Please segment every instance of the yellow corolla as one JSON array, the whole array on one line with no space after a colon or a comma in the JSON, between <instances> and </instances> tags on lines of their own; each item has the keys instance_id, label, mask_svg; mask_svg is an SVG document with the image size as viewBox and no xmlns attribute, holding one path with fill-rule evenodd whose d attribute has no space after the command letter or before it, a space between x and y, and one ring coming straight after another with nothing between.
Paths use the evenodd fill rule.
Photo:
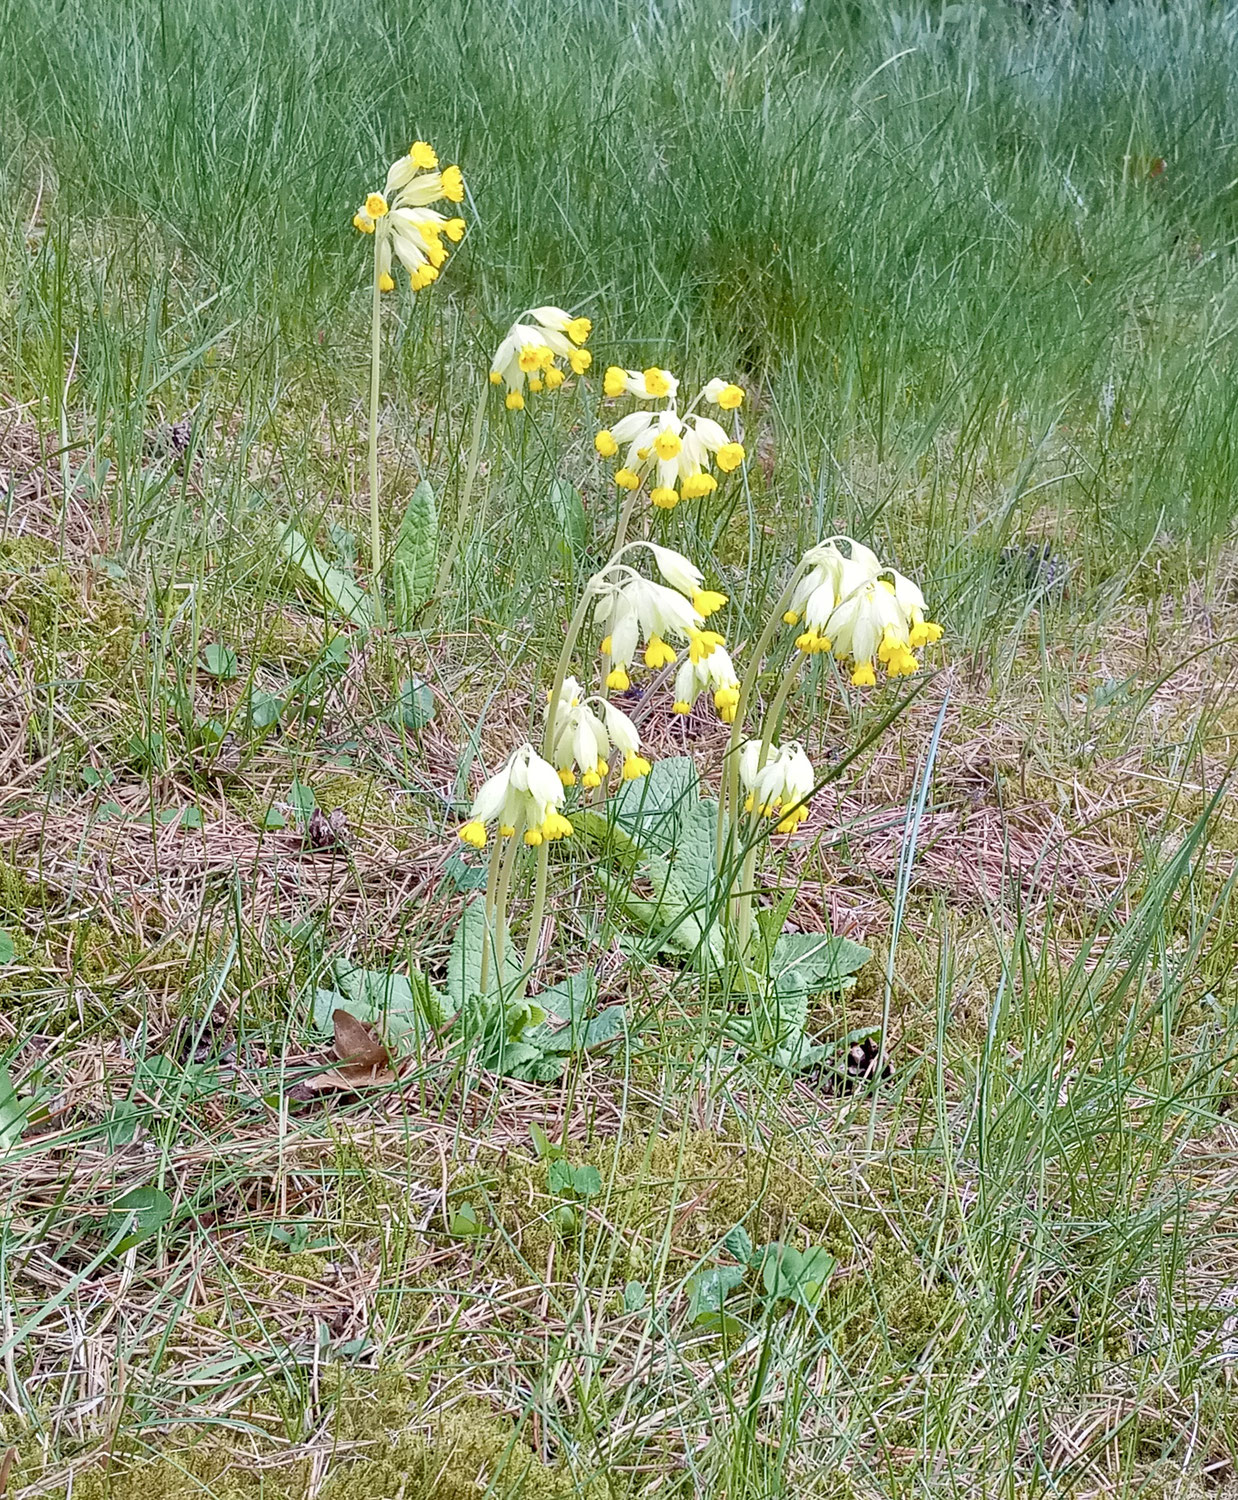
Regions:
<instances>
[{"instance_id":1,"label":"yellow corolla","mask_svg":"<svg viewBox=\"0 0 1238 1500\"><path fill-rule=\"evenodd\" d=\"M575 374L583 374L591 362L591 353L582 347L593 326L588 318L571 316L561 308L545 306L530 310L512 325L493 357L489 374L491 385L504 386L507 409L523 409L525 386L536 395L543 389L556 390L565 382L565 372L556 362L562 359Z\"/></svg>"},{"instance_id":2,"label":"yellow corolla","mask_svg":"<svg viewBox=\"0 0 1238 1500\"><path fill-rule=\"evenodd\" d=\"M568 836L573 832L572 824L561 812L565 795L564 785L555 769L526 743L514 752L503 769L484 783L474 800L469 819L459 830L459 838L476 848L485 847L488 824L497 823L500 835L510 837L522 826L525 843L534 846Z\"/></svg>"},{"instance_id":3,"label":"yellow corolla","mask_svg":"<svg viewBox=\"0 0 1238 1500\"><path fill-rule=\"evenodd\" d=\"M393 260L397 258L407 272L412 290L419 290L435 281L450 252L444 242L458 244L465 234L466 224L461 217L443 215L428 206L437 201L462 202L464 195L463 179L457 166L438 170L438 157L431 145L417 140L406 155L391 165L383 192L370 193L352 220L359 232L376 235L376 278L382 292L394 289Z\"/></svg>"}]
</instances>

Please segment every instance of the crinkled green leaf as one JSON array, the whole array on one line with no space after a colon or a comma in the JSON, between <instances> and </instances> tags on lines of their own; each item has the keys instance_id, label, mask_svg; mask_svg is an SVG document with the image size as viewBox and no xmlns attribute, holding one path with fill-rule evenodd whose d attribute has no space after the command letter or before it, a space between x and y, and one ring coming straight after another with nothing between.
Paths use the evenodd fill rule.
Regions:
<instances>
[{"instance_id":1,"label":"crinkled green leaf","mask_svg":"<svg viewBox=\"0 0 1238 1500\"><path fill-rule=\"evenodd\" d=\"M487 934L484 901L475 897L464 909L453 937L448 959L446 984L448 1001L453 1010L458 1010L472 997L480 994L483 954L488 942L491 948L487 989L495 993L518 978L521 972L521 964L513 949L510 933L505 935L503 975L500 981L494 960L494 934Z\"/></svg>"},{"instance_id":2,"label":"crinkled green leaf","mask_svg":"<svg viewBox=\"0 0 1238 1500\"><path fill-rule=\"evenodd\" d=\"M608 808L612 818L633 840L644 848L665 853L676 845L681 819L699 799L699 778L694 761L687 756L667 758L655 761L649 774L624 784Z\"/></svg>"},{"instance_id":3,"label":"crinkled green leaf","mask_svg":"<svg viewBox=\"0 0 1238 1500\"><path fill-rule=\"evenodd\" d=\"M433 592L438 560L438 521L433 489L427 480L422 480L415 489L407 505L389 560L393 623L401 630L413 629L419 611L427 604Z\"/></svg>"},{"instance_id":4,"label":"crinkled green leaf","mask_svg":"<svg viewBox=\"0 0 1238 1500\"><path fill-rule=\"evenodd\" d=\"M800 987L809 993L842 988L850 977L871 959L871 950L844 937L825 934L784 934L776 942L770 968L770 976L783 988Z\"/></svg>"},{"instance_id":5,"label":"crinkled green leaf","mask_svg":"<svg viewBox=\"0 0 1238 1500\"><path fill-rule=\"evenodd\" d=\"M308 587L322 603L358 624L369 624L372 620L371 602L363 589L348 575L331 565L322 553L300 532L289 526L281 536L279 545L291 564L298 570Z\"/></svg>"}]
</instances>

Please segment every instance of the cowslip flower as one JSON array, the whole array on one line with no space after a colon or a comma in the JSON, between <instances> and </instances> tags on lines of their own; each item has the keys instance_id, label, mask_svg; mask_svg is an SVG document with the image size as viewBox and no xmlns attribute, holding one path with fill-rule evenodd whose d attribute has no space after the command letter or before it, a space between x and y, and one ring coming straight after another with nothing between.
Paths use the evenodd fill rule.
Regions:
<instances>
[{"instance_id":1,"label":"cowslip flower","mask_svg":"<svg viewBox=\"0 0 1238 1500\"><path fill-rule=\"evenodd\" d=\"M693 661L690 656L680 663L675 677L673 710L676 714L685 715L690 713L700 695L707 691L711 692L716 711L723 722L734 723L740 696L740 685L731 656L724 645L718 643L703 660Z\"/></svg>"},{"instance_id":2,"label":"cowslip flower","mask_svg":"<svg viewBox=\"0 0 1238 1500\"><path fill-rule=\"evenodd\" d=\"M797 585L783 619L789 625L803 624L805 628L797 638L796 646L806 654L829 651L832 644L827 633L828 623L838 604L878 577L881 571L881 562L875 553L858 543L850 542L850 555L844 555L833 541L808 550L804 560L809 565Z\"/></svg>"},{"instance_id":3,"label":"cowslip flower","mask_svg":"<svg viewBox=\"0 0 1238 1500\"><path fill-rule=\"evenodd\" d=\"M604 457L614 456L622 445L628 446L620 468L613 477L618 487L636 490L650 477L654 482L649 497L656 508L671 509L682 499L699 498L717 489L718 480L710 471L711 460L724 472L730 472L744 459L743 446L730 440L724 429L713 419L694 413L682 418L671 407L659 413L632 412L595 436L595 448Z\"/></svg>"},{"instance_id":4,"label":"cowslip flower","mask_svg":"<svg viewBox=\"0 0 1238 1500\"><path fill-rule=\"evenodd\" d=\"M716 378L709 381L702 391L702 399L725 410L736 410L742 405L744 398L744 390L736 384Z\"/></svg>"},{"instance_id":5,"label":"cowslip flower","mask_svg":"<svg viewBox=\"0 0 1238 1500\"><path fill-rule=\"evenodd\" d=\"M651 543L646 543L654 558L655 564L665 582L692 601L693 606L703 618L707 618L727 603L727 596L719 592L703 588L703 574L687 557L673 549Z\"/></svg>"},{"instance_id":6,"label":"cowslip flower","mask_svg":"<svg viewBox=\"0 0 1238 1500\"><path fill-rule=\"evenodd\" d=\"M593 326L587 317L572 317L562 309L551 305L530 309L512 325L493 357L489 374L490 384L506 386L505 404L509 410L523 410L525 385L534 394L561 387L566 377L557 360L563 360L575 375L582 375L592 364L592 354L584 347Z\"/></svg>"},{"instance_id":7,"label":"cowslip flower","mask_svg":"<svg viewBox=\"0 0 1238 1500\"><path fill-rule=\"evenodd\" d=\"M670 371L656 367L649 367L643 371L627 370L617 366L609 366L605 372L603 383L604 394L608 397L615 398L627 393L641 400L666 399L675 400L680 382Z\"/></svg>"},{"instance_id":8,"label":"cowslip flower","mask_svg":"<svg viewBox=\"0 0 1238 1500\"><path fill-rule=\"evenodd\" d=\"M530 744L524 744L513 753L504 768L485 782L474 800L469 819L459 830L460 839L475 848L483 848L487 841L487 824L497 823L500 837L512 837L519 826L524 825L524 842L532 847L571 835L574 827L561 811L565 795L565 788L554 767L541 757Z\"/></svg>"},{"instance_id":9,"label":"cowslip flower","mask_svg":"<svg viewBox=\"0 0 1238 1500\"><path fill-rule=\"evenodd\" d=\"M751 739L741 748L739 760L740 781L747 794L745 810L766 818L777 818L776 828L779 833L791 833L808 815L808 800L815 784L815 772L801 744L794 740L782 746L768 746L763 765L761 761L762 743Z\"/></svg>"},{"instance_id":10,"label":"cowslip flower","mask_svg":"<svg viewBox=\"0 0 1238 1500\"><path fill-rule=\"evenodd\" d=\"M718 481L710 466L728 474L746 457L742 443L733 440L716 420L689 410L681 416L676 405L679 383L669 372L654 367L639 373L613 365L606 372L603 389L609 397L629 393L642 400L662 398L668 403L661 412L635 411L596 433L595 448L602 457L614 457L625 444L627 448L613 481L622 489L638 491L647 479L651 481L650 500L655 507L670 510L682 499L701 498L717 489ZM741 387L719 379L710 381L698 397L727 410L735 410L744 398Z\"/></svg>"},{"instance_id":11,"label":"cowslip flower","mask_svg":"<svg viewBox=\"0 0 1238 1500\"><path fill-rule=\"evenodd\" d=\"M605 633L600 650L612 663L606 682L611 691L625 691L630 685L628 669L643 640L645 665L653 670L673 664L679 659L669 640L688 643L690 661L703 662L724 639L719 633L704 628L704 616L687 597L674 588L648 580L626 566L619 566L592 580L591 587L598 597L595 618Z\"/></svg>"},{"instance_id":12,"label":"cowslip flower","mask_svg":"<svg viewBox=\"0 0 1238 1500\"><path fill-rule=\"evenodd\" d=\"M831 652L839 662L852 662L851 681L854 686L873 686L876 681L875 661L885 666L888 677L910 676L920 669L915 651L942 638L942 626L925 618L927 608L923 593L913 581L883 565L874 552L858 543L845 538L848 550L845 555L833 540L806 553L807 566L795 589L783 618L788 625L804 627L796 639L796 647L805 654Z\"/></svg>"},{"instance_id":13,"label":"cowslip flower","mask_svg":"<svg viewBox=\"0 0 1238 1500\"><path fill-rule=\"evenodd\" d=\"M650 761L640 754L640 735L633 721L618 708L602 698L584 699L577 679L568 677L557 699L548 694L547 720L554 723L552 755L560 779L565 786L574 786L578 769L584 788L596 788L610 772L611 746L622 755L622 777L626 782L648 774L651 769Z\"/></svg>"},{"instance_id":14,"label":"cowslip flower","mask_svg":"<svg viewBox=\"0 0 1238 1500\"><path fill-rule=\"evenodd\" d=\"M363 233L376 235L376 274L380 290L386 292L394 289L393 256L409 274L410 285L415 292L434 282L449 252L443 241L459 243L466 229L464 218L444 216L428 205L443 199L456 204L464 200L464 186L459 167L450 166L439 171L437 154L427 142L418 141L389 168L384 191L370 193L353 218L354 228Z\"/></svg>"}]
</instances>

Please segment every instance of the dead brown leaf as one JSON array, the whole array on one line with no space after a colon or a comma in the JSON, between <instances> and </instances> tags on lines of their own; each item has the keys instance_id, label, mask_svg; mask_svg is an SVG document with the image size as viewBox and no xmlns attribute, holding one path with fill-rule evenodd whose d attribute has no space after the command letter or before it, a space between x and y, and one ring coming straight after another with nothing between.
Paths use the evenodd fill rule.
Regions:
<instances>
[{"instance_id":1,"label":"dead brown leaf","mask_svg":"<svg viewBox=\"0 0 1238 1500\"><path fill-rule=\"evenodd\" d=\"M340 1065L302 1080L290 1090L290 1096L299 1099L307 1099L329 1092L354 1092L362 1088L389 1085L396 1082L396 1074L392 1067L390 1052L372 1029L345 1010L337 1008L332 1015L334 1035L333 1051Z\"/></svg>"}]
</instances>

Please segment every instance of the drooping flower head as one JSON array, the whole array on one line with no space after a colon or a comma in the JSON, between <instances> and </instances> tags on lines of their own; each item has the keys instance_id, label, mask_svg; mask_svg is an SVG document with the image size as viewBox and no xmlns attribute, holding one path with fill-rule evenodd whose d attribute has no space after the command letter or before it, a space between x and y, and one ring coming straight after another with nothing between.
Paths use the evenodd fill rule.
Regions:
<instances>
[{"instance_id":1,"label":"drooping flower head","mask_svg":"<svg viewBox=\"0 0 1238 1500\"><path fill-rule=\"evenodd\" d=\"M769 745L762 765L761 758L762 746L760 740L749 740L740 749L739 770L740 781L747 794L745 809L762 817L777 818L776 828L779 833L791 833L808 815L808 800L815 783L815 772L801 744L795 740L780 746Z\"/></svg>"},{"instance_id":2,"label":"drooping flower head","mask_svg":"<svg viewBox=\"0 0 1238 1500\"><path fill-rule=\"evenodd\" d=\"M428 205L441 200L459 204L464 199L464 183L457 165L439 169L437 154L428 143L417 140L406 154L390 166L383 192L371 192L353 218L354 227L362 233L376 235L376 272L380 289L385 292L394 288L393 255L409 274L411 288L416 292L436 280L449 252L444 242L459 243L466 229L464 218L443 215Z\"/></svg>"},{"instance_id":3,"label":"drooping flower head","mask_svg":"<svg viewBox=\"0 0 1238 1500\"><path fill-rule=\"evenodd\" d=\"M628 394L642 401L665 400L663 411L636 410L596 434L594 447L602 457L611 458L626 448L613 480L622 489L637 490L649 480L651 502L656 508L671 509L682 499L700 498L718 488L712 466L727 474L737 468L746 456L742 444L732 439L715 419L695 413L696 401L681 417L677 405L679 382L670 372L655 366L640 372L612 365L604 376L604 394L613 398ZM697 397L726 411L735 411L744 399L740 386L717 379L710 381Z\"/></svg>"},{"instance_id":4,"label":"drooping flower head","mask_svg":"<svg viewBox=\"0 0 1238 1500\"><path fill-rule=\"evenodd\" d=\"M694 662L690 656L680 663L675 678L673 712L683 715L691 713L697 700L703 692L710 691L719 718L725 723L734 723L740 698L740 685L731 656L724 645L718 645L702 660Z\"/></svg>"},{"instance_id":5,"label":"drooping flower head","mask_svg":"<svg viewBox=\"0 0 1238 1500\"><path fill-rule=\"evenodd\" d=\"M622 756L622 777L626 782L647 775L651 768L649 760L640 754L640 735L633 721L618 708L601 698L584 699L580 684L569 676L556 700L548 694L546 717L554 723L552 756L560 779L565 786L575 785L577 770L586 789L599 786L609 773L612 745Z\"/></svg>"},{"instance_id":6,"label":"drooping flower head","mask_svg":"<svg viewBox=\"0 0 1238 1500\"><path fill-rule=\"evenodd\" d=\"M489 374L491 384L506 387L505 403L509 410L523 410L525 386L534 394L560 388L567 376L557 361L561 360L577 375L583 374L592 364L592 354L584 347L592 328L591 319L581 316L573 317L561 308L547 305L530 310L513 324L495 352Z\"/></svg>"},{"instance_id":7,"label":"drooping flower head","mask_svg":"<svg viewBox=\"0 0 1238 1500\"><path fill-rule=\"evenodd\" d=\"M926 606L923 594L912 581L884 565L871 549L845 538L846 554L832 541L812 549L804 559L808 565L798 583L783 619L788 625L803 627L795 644L805 654L831 652L839 662L852 662L851 681L854 686L873 686L876 681L875 660L885 666L888 677L914 675L920 664L913 652L942 638L941 626L925 618Z\"/></svg>"},{"instance_id":8,"label":"drooping flower head","mask_svg":"<svg viewBox=\"0 0 1238 1500\"><path fill-rule=\"evenodd\" d=\"M497 823L500 836L510 837L523 825L525 843L534 846L572 835L573 825L561 813L566 790L556 770L526 743L516 750L502 769L483 784L474 800L469 819L459 830L459 838L476 848L483 848L487 841L487 825Z\"/></svg>"},{"instance_id":9,"label":"drooping flower head","mask_svg":"<svg viewBox=\"0 0 1238 1500\"><path fill-rule=\"evenodd\" d=\"M724 596L702 588L702 575L686 557L672 550L645 543L633 545L649 546L668 585L649 580L625 564L611 565L589 581L597 600L595 618L605 634L600 650L612 660L606 686L620 692L631 686L628 670L638 649L644 642L643 660L652 671L675 663L679 657L670 642L687 644L690 661L703 662L723 641L722 635L705 627L705 618L725 602Z\"/></svg>"}]
</instances>

